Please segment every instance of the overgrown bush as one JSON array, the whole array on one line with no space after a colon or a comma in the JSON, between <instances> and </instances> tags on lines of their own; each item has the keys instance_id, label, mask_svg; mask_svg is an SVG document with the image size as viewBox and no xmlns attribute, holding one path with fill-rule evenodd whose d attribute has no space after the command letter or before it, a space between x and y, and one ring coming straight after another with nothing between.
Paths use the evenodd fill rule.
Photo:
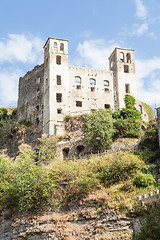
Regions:
<instances>
[{"instance_id":1,"label":"overgrown bush","mask_svg":"<svg viewBox=\"0 0 160 240\"><path fill-rule=\"evenodd\" d=\"M160 155L160 151L158 137L158 128L157 124L153 121L154 122L150 122L146 130L144 135L141 139L138 146L138 150L135 153L137 154L146 162L152 163L156 161L156 159L158 159Z\"/></svg>"},{"instance_id":2,"label":"overgrown bush","mask_svg":"<svg viewBox=\"0 0 160 240\"><path fill-rule=\"evenodd\" d=\"M38 161L46 163L49 162L55 158L56 154L56 146L58 138L53 138L53 136L48 135L38 139L39 141L39 142L37 146L38 156Z\"/></svg>"},{"instance_id":3,"label":"overgrown bush","mask_svg":"<svg viewBox=\"0 0 160 240\"><path fill-rule=\"evenodd\" d=\"M115 111L112 116L114 120L114 125L115 131L114 138L122 137L129 138L139 138L142 134L142 118L140 113L134 106L135 102L135 98L131 96L128 94L126 94L125 97L124 101L125 101L126 108L124 108L120 111Z\"/></svg>"},{"instance_id":4,"label":"overgrown bush","mask_svg":"<svg viewBox=\"0 0 160 240\"><path fill-rule=\"evenodd\" d=\"M152 174L149 173L147 174L141 172L137 172L139 173L135 174L135 176L133 180L133 184L137 186L138 187L146 187L150 185L154 185L156 182Z\"/></svg>"},{"instance_id":5,"label":"overgrown bush","mask_svg":"<svg viewBox=\"0 0 160 240\"><path fill-rule=\"evenodd\" d=\"M136 233L136 235L135 239L138 240L159 240L160 238L160 207L156 206L157 207L152 207L148 209L150 210L145 211L145 213L142 218L141 216L140 227L140 232L138 233Z\"/></svg>"},{"instance_id":6,"label":"overgrown bush","mask_svg":"<svg viewBox=\"0 0 160 240\"><path fill-rule=\"evenodd\" d=\"M83 115L83 117L85 120L85 128L84 132L85 138L90 146L94 148L93 149L97 151L98 150L103 151L111 146L112 142L112 136L114 131L113 128L113 122L112 115L110 110L99 110L97 111L93 111L92 114L88 115L87 114Z\"/></svg>"},{"instance_id":7,"label":"overgrown bush","mask_svg":"<svg viewBox=\"0 0 160 240\"><path fill-rule=\"evenodd\" d=\"M51 198L51 193L52 185L47 176L47 172L45 170L41 165L37 165L35 161L35 153L29 149L22 152L20 158L15 162L6 163L4 160L1 164L2 187L1 191L2 195L2 202L5 206L17 208L19 210L36 210L36 209L40 210L44 208L47 204Z\"/></svg>"}]
</instances>

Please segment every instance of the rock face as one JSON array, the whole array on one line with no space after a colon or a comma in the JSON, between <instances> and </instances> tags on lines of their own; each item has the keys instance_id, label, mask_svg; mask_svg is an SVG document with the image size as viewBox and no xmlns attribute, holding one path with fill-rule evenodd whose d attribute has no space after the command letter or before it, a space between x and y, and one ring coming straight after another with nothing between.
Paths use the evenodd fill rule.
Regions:
<instances>
[{"instance_id":1,"label":"rock face","mask_svg":"<svg viewBox=\"0 0 160 240\"><path fill-rule=\"evenodd\" d=\"M95 201L95 207L93 203L92 206L83 205L72 208L68 211L54 212L48 212L44 214L38 215L32 215L18 214L10 216L10 212L6 210L2 210L0 219L1 223L0 239L3 240L19 239L36 240L52 240L50 239L59 240L100 240L104 239L127 240L131 238L133 232L132 228L132 219L118 215L115 211L106 209L100 210L97 206ZM88 202L88 205L92 204Z\"/></svg>"}]
</instances>

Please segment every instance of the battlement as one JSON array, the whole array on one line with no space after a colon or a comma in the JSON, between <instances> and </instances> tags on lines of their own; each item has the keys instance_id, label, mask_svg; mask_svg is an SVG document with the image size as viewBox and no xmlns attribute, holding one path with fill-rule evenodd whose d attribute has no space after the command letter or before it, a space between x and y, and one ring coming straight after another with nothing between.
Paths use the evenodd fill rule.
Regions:
<instances>
[{"instance_id":1,"label":"battlement","mask_svg":"<svg viewBox=\"0 0 160 240\"><path fill-rule=\"evenodd\" d=\"M147 194L141 195L143 196L138 196L137 198L137 202L140 203L141 202L148 203L152 204L150 203L160 203L160 195L159 190L155 190L153 194L153 192L149 192L147 197Z\"/></svg>"}]
</instances>

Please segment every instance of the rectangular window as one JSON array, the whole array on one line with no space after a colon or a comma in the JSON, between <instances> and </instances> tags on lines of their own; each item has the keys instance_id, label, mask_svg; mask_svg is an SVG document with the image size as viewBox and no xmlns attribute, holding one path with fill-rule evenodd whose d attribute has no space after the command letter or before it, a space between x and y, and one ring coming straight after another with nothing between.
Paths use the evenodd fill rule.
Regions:
<instances>
[{"instance_id":1,"label":"rectangular window","mask_svg":"<svg viewBox=\"0 0 160 240\"><path fill-rule=\"evenodd\" d=\"M57 109L57 114L61 114L62 113L62 109Z\"/></svg>"},{"instance_id":2,"label":"rectangular window","mask_svg":"<svg viewBox=\"0 0 160 240\"><path fill-rule=\"evenodd\" d=\"M37 105L36 108L37 111L39 111L39 105Z\"/></svg>"},{"instance_id":3,"label":"rectangular window","mask_svg":"<svg viewBox=\"0 0 160 240\"><path fill-rule=\"evenodd\" d=\"M61 75L57 75L57 85L61 85Z\"/></svg>"},{"instance_id":4,"label":"rectangular window","mask_svg":"<svg viewBox=\"0 0 160 240\"><path fill-rule=\"evenodd\" d=\"M77 89L81 89L81 85L77 85L76 88Z\"/></svg>"},{"instance_id":5,"label":"rectangular window","mask_svg":"<svg viewBox=\"0 0 160 240\"><path fill-rule=\"evenodd\" d=\"M56 58L56 64L61 65L61 56L57 55Z\"/></svg>"},{"instance_id":6,"label":"rectangular window","mask_svg":"<svg viewBox=\"0 0 160 240\"><path fill-rule=\"evenodd\" d=\"M104 107L105 109L109 109L110 107L110 105L109 104L105 104Z\"/></svg>"},{"instance_id":7,"label":"rectangular window","mask_svg":"<svg viewBox=\"0 0 160 240\"><path fill-rule=\"evenodd\" d=\"M142 108L141 104L140 106L139 104L139 110L141 114L143 113Z\"/></svg>"},{"instance_id":8,"label":"rectangular window","mask_svg":"<svg viewBox=\"0 0 160 240\"><path fill-rule=\"evenodd\" d=\"M125 73L129 73L129 66L128 65L124 65L124 71Z\"/></svg>"},{"instance_id":9,"label":"rectangular window","mask_svg":"<svg viewBox=\"0 0 160 240\"><path fill-rule=\"evenodd\" d=\"M82 101L76 101L76 107L82 107Z\"/></svg>"},{"instance_id":10,"label":"rectangular window","mask_svg":"<svg viewBox=\"0 0 160 240\"><path fill-rule=\"evenodd\" d=\"M91 87L91 92L95 92L95 87Z\"/></svg>"},{"instance_id":11,"label":"rectangular window","mask_svg":"<svg viewBox=\"0 0 160 240\"><path fill-rule=\"evenodd\" d=\"M125 84L125 93L130 93L130 84Z\"/></svg>"},{"instance_id":12,"label":"rectangular window","mask_svg":"<svg viewBox=\"0 0 160 240\"><path fill-rule=\"evenodd\" d=\"M56 93L56 98L57 102L62 102L62 94L60 93Z\"/></svg>"}]
</instances>

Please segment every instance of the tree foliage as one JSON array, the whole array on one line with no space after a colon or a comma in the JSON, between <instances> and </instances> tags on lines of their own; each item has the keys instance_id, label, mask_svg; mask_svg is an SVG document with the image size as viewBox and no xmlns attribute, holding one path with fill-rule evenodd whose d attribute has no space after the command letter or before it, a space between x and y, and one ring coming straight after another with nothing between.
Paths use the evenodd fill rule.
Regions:
<instances>
[{"instance_id":1,"label":"tree foliage","mask_svg":"<svg viewBox=\"0 0 160 240\"><path fill-rule=\"evenodd\" d=\"M90 146L93 147L94 150L98 150L102 151L110 147L112 143L112 136L114 131L113 128L113 122L112 115L110 110L98 110L94 111L93 112L93 113L89 115L83 115L83 117L85 120L85 127L84 134L87 141Z\"/></svg>"},{"instance_id":2,"label":"tree foliage","mask_svg":"<svg viewBox=\"0 0 160 240\"><path fill-rule=\"evenodd\" d=\"M131 96L128 94L126 94L125 97L124 101L125 101L126 108L124 108L120 111L115 111L113 114L114 124L115 130L115 134L114 136L115 138L120 137L135 138L139 138L141 136L142 132L142 118L140 112L136 109L134 105L135 103L135 98Z\"/></svg>"}]
</instances>

